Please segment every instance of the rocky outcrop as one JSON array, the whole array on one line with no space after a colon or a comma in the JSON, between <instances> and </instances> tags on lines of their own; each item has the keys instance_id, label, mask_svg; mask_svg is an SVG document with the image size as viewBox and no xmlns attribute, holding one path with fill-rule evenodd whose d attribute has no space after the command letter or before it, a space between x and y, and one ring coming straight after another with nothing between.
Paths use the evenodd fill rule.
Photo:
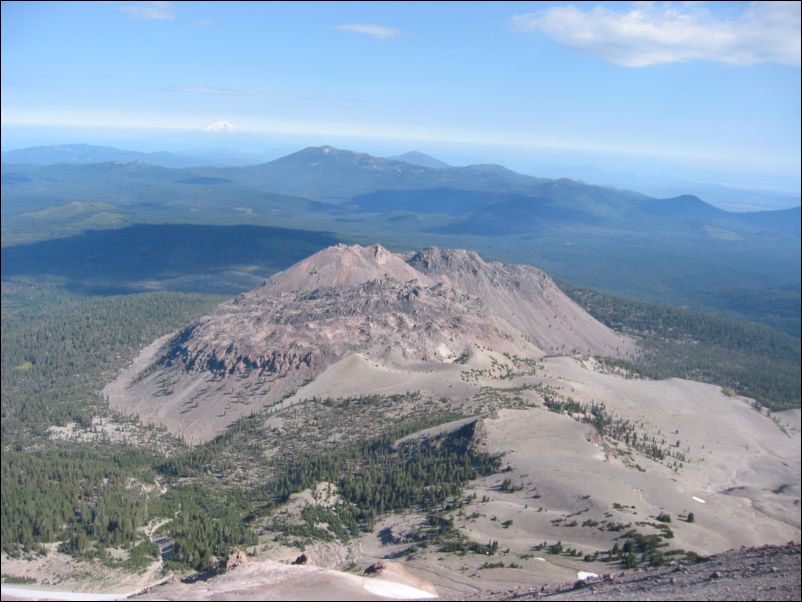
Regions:
<instances>
[{"instance_id":1,"label":"rocky outcrop","mask_svg":"<svg viewBox=\"0 0 802 602\"><path fill-rule=\"evenodd\" d=\"M431 279L483 299L491 311L528 337L536 345L550 354L586 353L591 355L618 356L625 355L632 351L633 345L629 339L614 332L593 318L565 294L548 275L533 266L504 264L500 262L487 262L473 251L445 249L430 247L417 252L408 259L408 264Z\"/></svg>"},{"instance_id":2,"label":"rocky outcrop","mask_svg":"<svg viewBox=\"0 0 802 602\"><path fill-rule=\"evenodd\" d=\"M248 563L248 558L245 552L238 548L234 548L229 554L220 564L220 572L229 572L237 567Z\"/></svg>"}]
</instances>

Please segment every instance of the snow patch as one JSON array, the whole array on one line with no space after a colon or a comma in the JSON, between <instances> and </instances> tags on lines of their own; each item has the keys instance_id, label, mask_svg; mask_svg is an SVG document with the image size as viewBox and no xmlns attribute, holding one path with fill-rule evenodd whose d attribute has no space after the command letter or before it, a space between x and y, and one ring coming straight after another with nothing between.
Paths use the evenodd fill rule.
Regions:
<instances>
[{"instance_id":1,"label":"snow patch","mask_svg":"<svg viewBox=\"0 0 802 602\"><path fill-rule=\"evenodd\" d=\"M579 580L585 580L592 577L598 577L599 575L592 572L580 571L576 573Z\"/></svg>"},{"instance_id":2,"label":"snow patch","mask_svg":"<svg viewBox=\"0 0 802 602\"><path fill-rule=\"evenodd\" d=\"M394 582L378 579L370 579L363 582L363 589L382 597L394 599L426 599L439 598L435 594L406 585Z\"/></svg>"},{"instance_id":3,"label":"snow patch","mask_svg":"<svg viewBox=\"0 0 802 602\"><path fill-rule=\"evenodd\" d=\"M707 502L705 500L695 496L692 496L692 499L697 502L704 504Z\"/></svg>"},{"instance_id":4,"label":"snow patch","mask_svg":"<svg viewBox=\"0 0 802 602\"><path fill-rule=\"evenodd\" d=\"M123 600L139 592L106 594L82 592L67 592L2 586L0 593L4 599L7 597L11 597L34 600L48 600L83 601L104 601Z\"/></svg>"},{"instance_id":5,"label":"snow patch","mask_svg":"<svg viewBox=\"0 0 802 602\"><path fill-rule=\"evenodd\" d=\"M203 127L201 131L217 133L221 132L232 133L236 131L236 129L230 122L224 121L220 121L211 123Z\"/></svg>"}]
</instances>

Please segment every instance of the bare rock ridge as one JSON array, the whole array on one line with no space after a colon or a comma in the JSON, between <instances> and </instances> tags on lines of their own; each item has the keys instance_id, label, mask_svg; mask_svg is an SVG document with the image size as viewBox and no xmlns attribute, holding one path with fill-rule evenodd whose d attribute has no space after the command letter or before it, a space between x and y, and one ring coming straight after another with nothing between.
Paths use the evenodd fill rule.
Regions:
<instances>
[{"instance_id":1,"label":"bare rock ridge","mask_svg":"<svg viewBox=\"0 0 802 602\"><path fill-rule=\"evenodd\" d=\"M631 343L591 317L562 291L543 271L529 265L510 265L499 262L486 262L474 251L441 249L430 247L416 253L407 261L410 265L433 280L444 283L482 299L494 313L527 336L537 345L551 354L579 352L605 356L619 356L631 350Z\"/></svg>"},{"instance_id":2,"label":"bare rock ridge","mask_svg":"<svg viewBox=\"0 0 802 602\"><path fill-rule=\"evenodd\" d=\"M487 262L474 252L431 248L418 252L407 260L376 244L365 247L338 245L324 249L267 280L264 285L223 304L185 328L160 351L156 360L140 368L135 380L123 385L127 393L111 404L161 423L197 441L215 434L242 415L282 400L341 360L358 353L373 365L402 370L431 370L471 355L477 349L535 359L548 355L572 353L615 355L627 353L633 343L604 327L565 296L548 276L536 268Z\"/></svg>"}]
</instances>

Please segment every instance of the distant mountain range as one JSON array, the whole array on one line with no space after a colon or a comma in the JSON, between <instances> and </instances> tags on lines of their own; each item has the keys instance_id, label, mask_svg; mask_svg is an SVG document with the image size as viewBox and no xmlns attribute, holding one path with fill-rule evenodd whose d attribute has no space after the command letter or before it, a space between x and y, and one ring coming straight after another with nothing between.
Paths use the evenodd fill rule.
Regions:
<instances>
[{"instance_id":1,"label":"distant mountain range","mask_svg":"<svg viewBox=\"0 0 802 602\"><path fill-rule=\"evenodd\" d=\"M612 173L587 165L558 166L538 163L531 168L537 170L538 177L550 179L568 178L583 182L591 182L603 187L622 188L641 191L649 196L660 198L693 194L720 208L730 211L761 211L792 207L799 204L799 193L778 192L774 189L752 189L677 179L662 175L650 176L631 173ZM227 167L260 165L270 153L246 153L229 150L194 149L182 152L139 152L111 147L85 144L68 144L22 148L2 152L2 164L54 165L59 163L78 164L137 161L161 167L201 167L206 166ZM427 168L445 169L452 166L432 156L415 150L402 154L389 156L384 159ZM226 122L209 124L210 131L230 131L231 125Z\"/></svg>"},{"instance_id":2,"label":"distant mountain range","mask_svg":"<svg viewBox=\"0 0 802 602\"><path fill-rule=\"evenodd\" d=\"M342 203L361 193L385 189L414 189L438 187L473 190L524 190L541 179L519 174L498 165L473 165L464 167L434 168L327 146L310 147L268 163L221 171L224 176L256 186L279 192L327 202Z\"/></svg>"},{"instance_id":3,"label":"distant mountain range","mask_svg":"<svg viewBox=\"0 0 802 602\"><path fill-rule=\"evenodd\" d=\"M199 158L166 152L145 153L120 149L112 147L82 144L39 146L1 152L2 163L7 164L49 165L62 164L71 164L82 165L95 163L114 162L126 163L133 162L141 162L164 167L189 167L199 165Z\"/></svg>"},{"instance_id":4,"label":"distant mountain range","mask_svg":"<svg viewBox=\"0 0 802 602\"><path fill-rule=\"evenodd\" d=\"M111 162L141 162L163 167L183 167L249 165L259 163L255 155L229 151L186 153L156 152L147 153L106 146L83 144L38 146L2 151L2 164L54 165L59 164L85 164ZM451 165L416 150L388 158L388 159L431 168L445 168ZM236 131L229 122L222 121L209 124L202 130L215 133Z\"/></svg>"},{"instance_id":5,"label":"distant mountain range","mask_svg":"<svg viewBox=\"0 0 802 602\"><path fill-rule=\"evenodd\" d=\"M250 166L222 168L207 167L177 168L152 165L141 158L186 161L190 158L164 153L145 154L102 147L71 145L12 151L3 155L15 161L61 159L56 165L40 166L9 164L2 172L4 214L41 209L41 205L26 207L26 200L46 204L64 196L124 206L160 200L174 204L247 206L256 211L294 198L308 210L338 213L404 215L411 214L447 216L445 223L431 223L431 230L450 234L501 235L536 232L542 229L566 224L622 228L639 231L695 231L713 238L735 239L769 231L800 237L800 208L779 211L732 213L713 207L691 194L660 200L632 191L596 186L569 179L545 179L519 174L496 164L450 167L419 152L400 156L421 162L436 162L436 168L391 158L383 158L327 146L307 148L274 161ZM94 158L113 156L113 161L97 163Z\"/></svg>"},{"instance_id":6,"label":"distant mountain range","mask_svg":"<svg viewBox=\"0 0 802 602\"><path fill-rule=\"evenodd\" d=\"M426 154L416 151L412 151L399 155L387 157L389 159L408 163L425 167L436 168L446 168L451 167L450 165Z\"/></svg>"},{"instance_id":7,"label":"distant mountain range","mask_svg":"<svg viewBox=\"0 0 802 602\"><path fill-rule=\"evenodd\" d=\"M137 161L78 162L49 165L4 164L2 172L2 241L6 245L137 223L243 224L308 229L333 233L340 239L397 241L397 246L412 248L427 245L472 247L495 259L536 264L567 281L620 294L714 309L725 308L740 316L757 319L799 335L800 207L777 211L737 213L723 211L690 194L660 199L633 191L594 185L571 179L546 179L520 174L499 165L472 165L460 167L430 167L327 146L309 147L267 163L235 167L163 167Z\"/></svg>"}]
</instances>

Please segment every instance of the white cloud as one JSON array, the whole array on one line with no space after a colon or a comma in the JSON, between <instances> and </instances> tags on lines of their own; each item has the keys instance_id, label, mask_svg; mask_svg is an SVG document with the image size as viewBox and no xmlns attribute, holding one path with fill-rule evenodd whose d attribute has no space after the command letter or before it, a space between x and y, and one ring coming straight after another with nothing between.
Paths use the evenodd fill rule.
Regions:
<instances>
[{"instance_id":1,"label":"white cloud","mask_svg":"<svg viewBox=\"0 0 802 602\"><path fill-rule=\"evenodd\" d=\"M560 43L584 52L597 55L616 65L636 67L700 60L706 60L741 65L769 62L800 66L800 2L753 2L736 18L717 18L701 3L664 3L636 2L628 11L620 12L601 6L585 9L572 5L551 7L542 11L514 16L512 20L513 27L522 31L541 31L551 35Z\"/></svg>"},{"instance_id":2,"label":"white cloud","mask_svg":"<svg viewBox=\"0 0 802 602\"><path fill-rule=\"evenodd\" d=\"M143 20L175 20L175 9L172 2L164 1L151 1L149 2L139 2L132 4L118 7L117 9L128 13L131 18Z\"/></svg>"},{"instance_id":3,"label":"white cloud","mask_svg":"<svg viewBox=\"0 0 802 602\"><path fill-rule=\"evenodd\" d=\"M370 24L342 24L334 27L337 29L370 36L377 38L388 38L400 36L402 33L400 30L380 25Z\"/></svg>"}]
</instances>

